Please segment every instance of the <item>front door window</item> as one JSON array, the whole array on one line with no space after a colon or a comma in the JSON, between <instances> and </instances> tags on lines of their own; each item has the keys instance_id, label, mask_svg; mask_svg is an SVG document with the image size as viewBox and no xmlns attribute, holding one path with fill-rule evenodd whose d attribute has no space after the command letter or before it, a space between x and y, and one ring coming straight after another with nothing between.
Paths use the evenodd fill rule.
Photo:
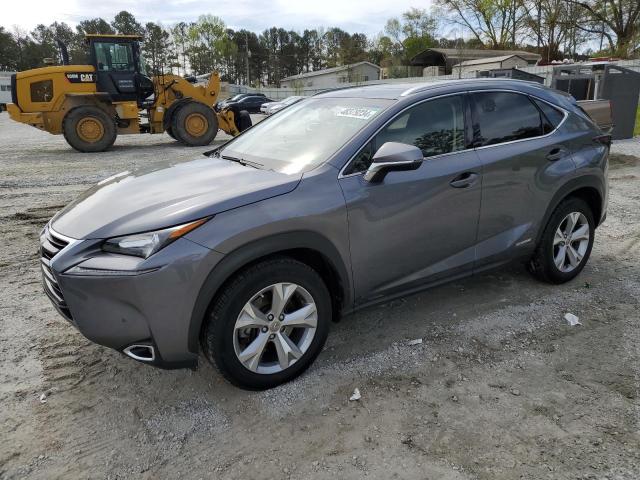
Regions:
<instances>
[{"instance_id":1,"label":"front door window","mask_svg":"<svg viewBox=\"0 0 640 480\"><path fill-rule=\"evenodd\" d=\"M456 95L438 98L416 105L398 116L383 128L354 158L344 174L349 174L366 171L371 163L374 152L387 142L395 142L413 145L421 149L425 158L465 150L464 121L464 102L462 96Z\"/></svg>"}]
</instances>

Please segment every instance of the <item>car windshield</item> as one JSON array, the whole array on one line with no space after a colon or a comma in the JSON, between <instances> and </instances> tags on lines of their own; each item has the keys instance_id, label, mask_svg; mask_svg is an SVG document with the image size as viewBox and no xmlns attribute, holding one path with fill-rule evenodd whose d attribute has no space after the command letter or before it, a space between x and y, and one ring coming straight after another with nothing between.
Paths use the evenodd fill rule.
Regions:
<instances>
[{"instance_id":1,"label":"car windshield","mask_svg":"<svg viewBox=\"0 0 640 480\"><path fill-rule=\"evenodd\" d=\"M296 103L278 114L253 126L250 130L230 142L221 152L221 156L248 162L260 168L291 174L306 172L325 162L351 138L393 102L389 100L353 98L311 98Z\"/></svg>"}]
</instances>

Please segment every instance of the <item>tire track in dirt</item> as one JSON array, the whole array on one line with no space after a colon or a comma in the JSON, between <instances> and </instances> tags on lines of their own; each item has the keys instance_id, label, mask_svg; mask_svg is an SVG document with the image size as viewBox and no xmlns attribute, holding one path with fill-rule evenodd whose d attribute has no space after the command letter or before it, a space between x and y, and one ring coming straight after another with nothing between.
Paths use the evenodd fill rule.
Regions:
<instances>
[{"instance_id":1,"label":"tire track in dirt","mask_svg":"<svg viewBox=\"0 0 640 480\"><path fill-rule=\"evenodd\" d=\"M48 337L40 339L38 351L42 364L45 384L58 391L65 391L72 390L85 381L94 381L98 377L106 373L106 369L101 358L95 356L96 352L96 347L78 333L74 335L69 324L52 327ZM55 320L61 322L65 321L60 318Z\"/></svg>"}]
</instances>

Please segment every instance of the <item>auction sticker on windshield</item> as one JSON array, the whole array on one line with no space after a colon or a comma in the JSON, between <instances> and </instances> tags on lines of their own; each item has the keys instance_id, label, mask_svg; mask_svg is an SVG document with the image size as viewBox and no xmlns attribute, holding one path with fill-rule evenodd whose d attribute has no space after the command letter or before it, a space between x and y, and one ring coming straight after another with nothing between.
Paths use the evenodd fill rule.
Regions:
<instances>
[{"instance_id":1,"label":"auction sticker on windshield","mask_svg":"<svg viewBox=\"0 0 640 480\"><path fill-rule=\"evenodd\" d=\"M340 117L345 117L354 118L362 120L368 120L370 119L380 112L381 108L373 107L344 107L338 111L337 116Z\"/></svg>"}]
</instances>

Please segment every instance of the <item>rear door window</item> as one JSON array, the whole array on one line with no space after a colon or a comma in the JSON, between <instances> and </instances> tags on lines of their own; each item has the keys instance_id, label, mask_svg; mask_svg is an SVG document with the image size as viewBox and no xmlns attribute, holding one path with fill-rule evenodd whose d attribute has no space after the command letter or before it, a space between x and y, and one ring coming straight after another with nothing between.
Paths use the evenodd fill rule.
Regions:
<instances>
[{"instance_id":1,"label":"rear door window","mask_svg":"<svg viewBox=\"0 0 640 480\"><path fill-rule=\"evenodd\" d=\"M528 96L512 92L482 92L473 94L474 102L474 115L475 131L480 135L477 139L477 146L483 146L536 137L543 134L543 126L540 112L532 102Z\"/></svg>"}]
</instances>

